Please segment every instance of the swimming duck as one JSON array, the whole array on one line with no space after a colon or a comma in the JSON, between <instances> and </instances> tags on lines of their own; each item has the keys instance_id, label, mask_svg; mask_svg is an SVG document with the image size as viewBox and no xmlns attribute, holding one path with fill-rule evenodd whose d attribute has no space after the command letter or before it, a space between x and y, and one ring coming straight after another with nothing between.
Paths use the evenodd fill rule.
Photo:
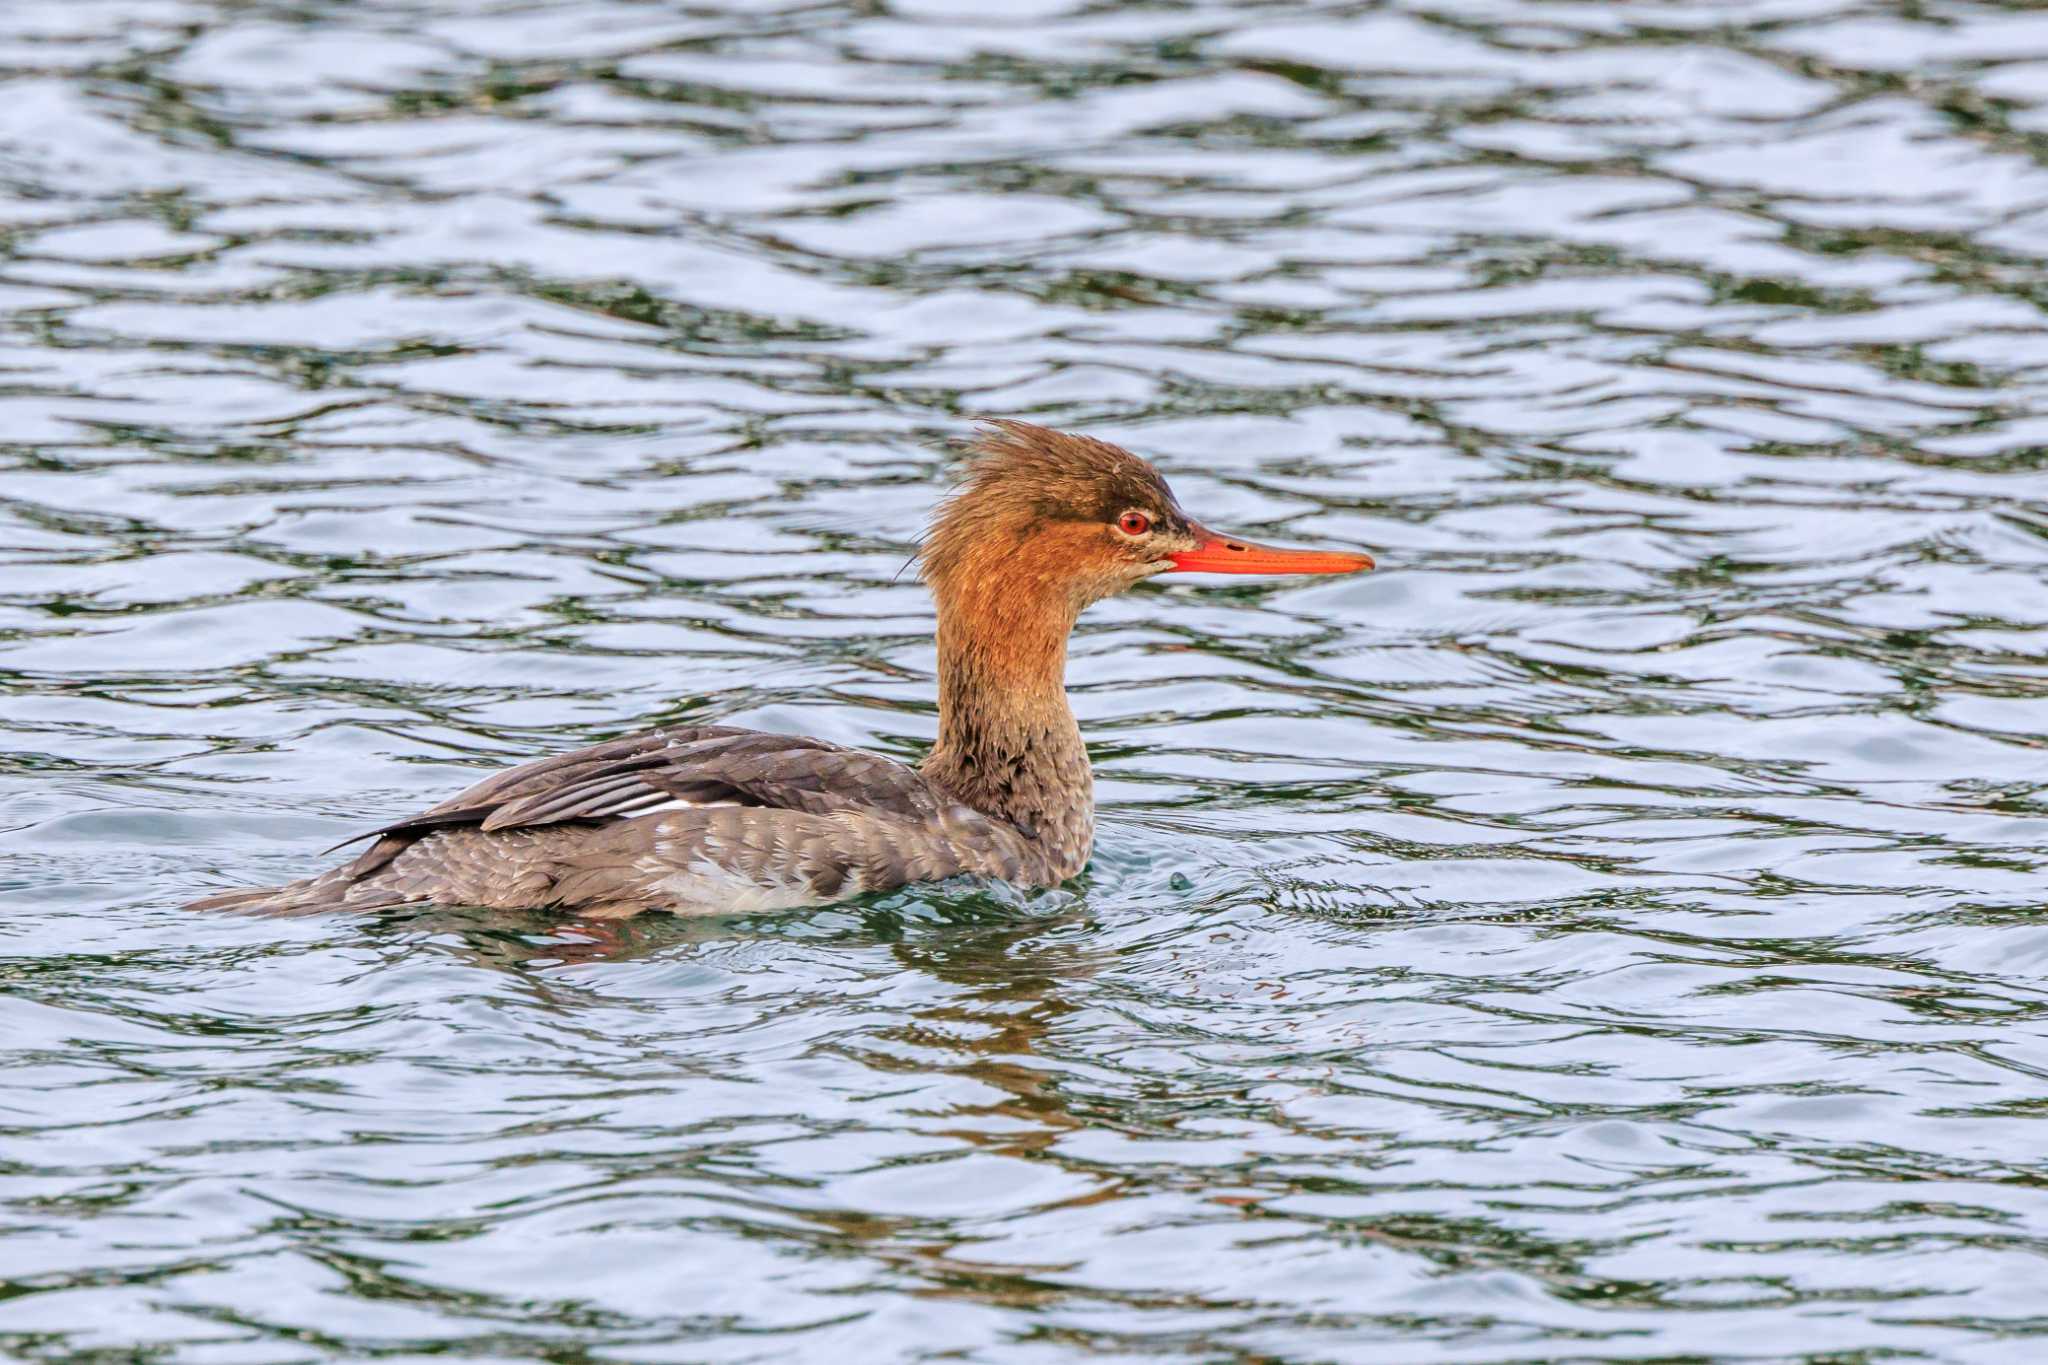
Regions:
<instances>
[{"instance_id":1,"label":"swimming duck","mask_svg":"<svg viewBox=\"0 0 2048 1365\"><path fill-rule=\"evenodd\" d=\"M1067 640L1081 610L1159 573L1344 574L1374 567L1365 553L1274 548L1211 531L1187 516L1154 466L1114 444L1008 419L985 424L956 491L937 508L918 558L936 603L938 741L918 766L813 738L713 725L665 727L526 763L492 776L438 805L361 836L374 841L350 862L286 886L234 891L195 902L191 908L280 912L383 908L412 903L553 909L587 918L619 918L651 910L727 915L820 905L879 890L967 875L1047 887L1078 875L1090 857L1094 828L1092 769L1064 688Z\"/></svg>"}]
</instances>

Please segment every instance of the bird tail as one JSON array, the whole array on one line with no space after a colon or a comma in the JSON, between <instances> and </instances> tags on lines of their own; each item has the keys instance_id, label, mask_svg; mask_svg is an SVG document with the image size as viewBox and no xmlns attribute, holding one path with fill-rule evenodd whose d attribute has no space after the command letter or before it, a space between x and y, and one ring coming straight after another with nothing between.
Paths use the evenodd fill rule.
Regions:
<instances>
[{"instance_id":1,"label":"bird tail","mask_svg":"<svg viewBox=\"0 0 2048 1365\"><path fill-rule=\"evenodd\" d=\"M291 895L295 887L283 886L242 889L210 895L188 903L181 908L193 911L237 911L253 913L280 912L292 905Z\"/></svg>"},{"instance_id":2,"label":"bird tail","mask_svg":"<svg viewBox=\"0 0 2048 1365\"><path fill-rule=\"evenodd\" d=\"M182 908L194 911L216 911L257 915L311 914L343 910L380 909L400 902L398 898L385 901L372 897L349 898L348 893L353 881L345 867L279 886L237 889L206 896L188 903Z\"/></svg>"}]
</instances>

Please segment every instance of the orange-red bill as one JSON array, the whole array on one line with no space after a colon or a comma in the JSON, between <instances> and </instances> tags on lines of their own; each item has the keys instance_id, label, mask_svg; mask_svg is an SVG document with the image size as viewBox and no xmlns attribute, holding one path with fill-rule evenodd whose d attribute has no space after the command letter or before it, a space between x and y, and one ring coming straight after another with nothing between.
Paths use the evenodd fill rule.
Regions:
<instances>
[{"instance_id":1,"label":"orange-red bill","mask_svg":"<svg viewBox=\"0 0 2048 1365\"><path fill-rule=\"evenodd\" d=\"M1250 574L1339 574L1371 569L1376 565L1371 556L1363 553L1302 550L1267 546L1198 528L1194 531L1200 542L1194 549L1170 555L1175 571Z\"/></svg>"}]
</instances>

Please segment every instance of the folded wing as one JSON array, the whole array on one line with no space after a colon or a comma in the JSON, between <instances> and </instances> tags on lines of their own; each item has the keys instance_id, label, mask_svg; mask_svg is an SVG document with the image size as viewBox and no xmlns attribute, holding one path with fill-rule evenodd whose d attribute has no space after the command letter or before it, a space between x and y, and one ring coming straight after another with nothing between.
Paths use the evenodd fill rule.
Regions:
<instances>
[{"instance_id":1,"label":"folded wing","mask_svg":"<svg viewBox=\"0 0 2048 1365\"><path fill-rule=\"evenodd\" d=\"M815 815L858 812L922 823L949 813L970 814L933 789L914 769L893 760L815 739L704 725L656 730L525 764L492 776L427 811L361 836L376 839L346 871L358 879L381 869L417 840L438 831L467 827L486 832L570 823L606 822L690 807L733 806L780 809Z\"/></svg>"}]
</instances>

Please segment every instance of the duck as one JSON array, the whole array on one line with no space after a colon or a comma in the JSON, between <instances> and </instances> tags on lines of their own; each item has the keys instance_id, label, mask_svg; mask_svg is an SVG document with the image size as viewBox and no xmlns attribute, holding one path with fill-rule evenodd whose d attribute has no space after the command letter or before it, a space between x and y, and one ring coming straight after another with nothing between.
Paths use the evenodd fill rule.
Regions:
<instances>
[{"instance_id":1,"label":"duck","mask_svg":"<svg viewBox=\"0 0 2048 1365\"><path fill-rule=\"evenodd\" d=\"M811 737L712 724L663 726L528 762L490 776L441 803L356 837L369 843L351 860L287 885L220 892L187 908L272 913L385 910L409 905L552 911L589 920L621 919L656 910L682 915L752 914L821 906L873 892L964 877L1051 888L1080 875L1094 848L1095 818L1092 766L1064 686L1069 637L1082 610L1156 576L1175 573L1334 575L1373 569L1369 553L1280 548L1213 531L1189 516L1152 463L1107 441L1016 420L987 420L970 443L957 488L936 507L916 559L936 610L937 740L917 765Z\"/></svg>"}]
</instances>

